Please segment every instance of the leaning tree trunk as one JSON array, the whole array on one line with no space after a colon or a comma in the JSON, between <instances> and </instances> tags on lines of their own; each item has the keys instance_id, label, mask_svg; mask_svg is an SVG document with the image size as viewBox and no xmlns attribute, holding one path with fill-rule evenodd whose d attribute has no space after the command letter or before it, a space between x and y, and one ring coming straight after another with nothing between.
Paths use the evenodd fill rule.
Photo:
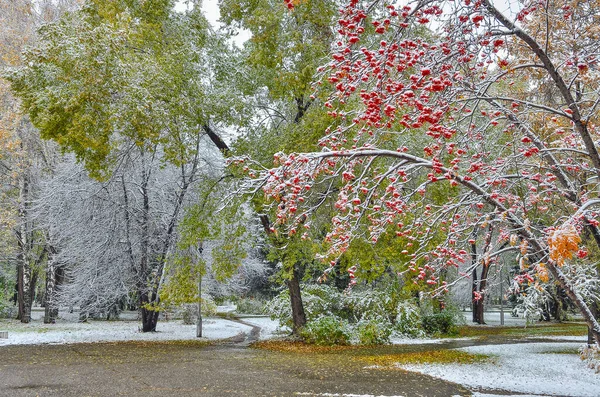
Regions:
<instances>
[{"instance_id":1,"label":"leaning tree trunk","mask_svg":"<svg viewBox=\"0 0 600 397\"><path fill-rule=\"evenodd\" d=\"M301 295L299 271L296 265L294 268L291 279L287 281L287 285L289 290L292 310L293 330L292 330L294 335L299 336L301 330L306 324L306 317L304 309Z\"/></svg>"}]
</instances>

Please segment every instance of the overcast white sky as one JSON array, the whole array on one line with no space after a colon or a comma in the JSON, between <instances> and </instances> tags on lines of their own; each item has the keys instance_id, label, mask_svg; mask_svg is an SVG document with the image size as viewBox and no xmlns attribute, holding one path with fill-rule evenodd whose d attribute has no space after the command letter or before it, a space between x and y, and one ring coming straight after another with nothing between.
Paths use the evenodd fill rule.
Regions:
<instances>
[{"instance_id":1,"label":"overcast white sky","mask_svg":"<svg viewBox=\"0 0 600 397\"><path fill-rule=\"evenodd\" d=\"M218 29L220 25L218 21L220 17L220 13L218 4L218 0L202 0L202 9L206 18L210 22L214 29ZM235 37L234 41L237 45L241 47L245 41L249 39L251 33L247 32L242 32ZM179 11L184 11L186 8L186 4L185 0L179 0L179 2L176 6L175 9Z\"/></svg>"}]
</instances>

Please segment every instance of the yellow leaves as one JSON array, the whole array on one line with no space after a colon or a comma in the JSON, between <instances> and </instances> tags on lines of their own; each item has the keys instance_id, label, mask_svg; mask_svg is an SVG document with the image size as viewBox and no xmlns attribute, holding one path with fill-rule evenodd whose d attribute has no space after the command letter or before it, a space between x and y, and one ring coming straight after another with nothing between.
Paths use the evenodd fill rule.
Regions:
<instances>
[{"instance_id":1,"label":"yellow leaves","mask_svg":"<svg viewBox=\"0 0 600 397\"><path fill-rule=\"evenodd\" d=\"M578 251L579 247L578 245L581 241L579 234L574 226L570 224L567 224L549 234L548 240L550 259L556 262L560 266L564 265L565 260L573 258L573 253Z\"/></svg>"},{"instance_id":2,"label":"yellow leaves","mask_svg":"<svg viewBox=\"0 0 600 397\"><path fill-rule=\"evenodd\" d=\"M527 253L528 248L528 244L527 240L523 240L519 247L521 255L526 255Z\"/></svg>"},{"instance_id":3,"label":"yellow leaves","mask_svg":"<svg viewBox=\"0 0 600 397\"><path fill-rule=\"evenodd\" d=\"M545 263L539 263L536 267L537 272L536 274L538 278L541 282L547 283L549 280L549 276L547 268Z\"/></svg>"}]
</instances>

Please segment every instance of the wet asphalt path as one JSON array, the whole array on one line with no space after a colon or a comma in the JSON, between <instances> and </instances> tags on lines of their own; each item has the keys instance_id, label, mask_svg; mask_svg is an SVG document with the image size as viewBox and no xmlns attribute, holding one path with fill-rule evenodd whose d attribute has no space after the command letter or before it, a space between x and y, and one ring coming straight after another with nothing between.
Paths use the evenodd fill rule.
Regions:
<instances>
[{"instance_id":1,"label":"wet asphalt path","mask_svg":"<svg viewBox=\"0 0 600 397\"><path fill-rule=\"evenodd\" d=\"M97 396L319 396L350 394L383 396L430 397L470 396L470 392L461 386L419 374L397 370L367 369L364 364L340 354L308 355L268 351L246 347L244 341L233 340L229 343L207 346L195 343L187 344L157 343L101 343L65 345L10 346L0 347L0 397L38 396L42 397Z\"/></svg>"}]
</instances>

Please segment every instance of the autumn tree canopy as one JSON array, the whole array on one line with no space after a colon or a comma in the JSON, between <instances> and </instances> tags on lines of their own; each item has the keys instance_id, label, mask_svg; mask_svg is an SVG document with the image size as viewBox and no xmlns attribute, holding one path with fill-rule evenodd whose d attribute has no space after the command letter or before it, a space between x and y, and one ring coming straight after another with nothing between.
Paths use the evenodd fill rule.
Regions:
<instances>
[{"instance_id":1,"label":"autumn tree canopy","mask_svg":"<svg viewBox=\"0 0 600 397\"><path fill-rule=\"evenodd\" d=\"M277 228L301 235L326 195L337 199L325 256L333 265L354 239L363 237L375 242L384 234L393 233L404 238L403 254L417 280L435 286L440 293L448 287L440 274L470 261L469 246L479 241L490 240L483 262L489 266L502 252L512 251L520 266L515 288L543 292L549 281L558 282L581 312L599 342L600 329L587 304L596 299L598 280L595 259L584 244L600 247L598 224L600 157L598 150L598 25L597 4L592 1L527 1L519 4L520 9L507 12L488 0L384 2L352 0L341 9L330 62L319 70L317 92L331 91L326 107L339 126L323 131L319 151L304 153L278 153L273 168L263 169L246 158L235 159L232 164L245 166L253 176L247 180L243 190L266 195L277 210ZM440 188L447 191L447 200L433 200ZM434 245L428 243L442 231L444 240Z\"/></svg>"}]
</instances>

